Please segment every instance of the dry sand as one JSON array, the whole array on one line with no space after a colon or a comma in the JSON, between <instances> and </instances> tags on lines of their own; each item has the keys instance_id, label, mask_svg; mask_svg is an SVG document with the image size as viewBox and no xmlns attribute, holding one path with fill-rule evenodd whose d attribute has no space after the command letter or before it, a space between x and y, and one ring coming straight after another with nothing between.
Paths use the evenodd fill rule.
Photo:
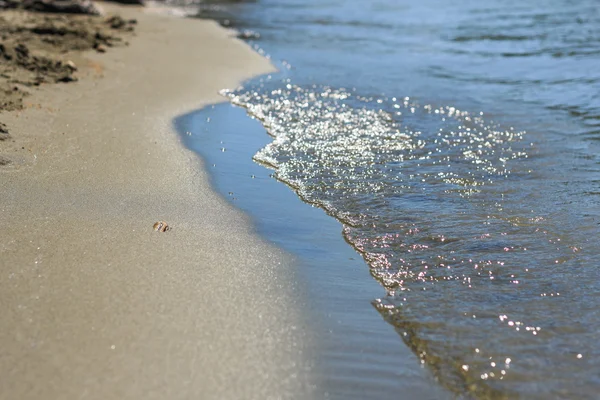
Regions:
<instances>
[{"instance_id":1,"label":"dry sand","mask_svg":"<svg viewBox=\"0 0 600 400\"><path fill-rule=\"evenodd\" d=\"M253 75L271 70L270 64L213 22L178 19L150 13L146 10L103 5L107 9L138 20L137 32L129 47L113 49L105 54L88 54L78 61L80 82L41 87L28 98L29 108L1 116L14 137L12 163L0 169L0 399L271 399L310 398L310 339L298 299L301 289L295 284L287 256L255 235L247 218L214 193L198 158L183 147L172 125L173 117L222 99L217 92ZM162 234L151 228L158 220L166 220L174 229Z\"/></svg>"}]
</instances>

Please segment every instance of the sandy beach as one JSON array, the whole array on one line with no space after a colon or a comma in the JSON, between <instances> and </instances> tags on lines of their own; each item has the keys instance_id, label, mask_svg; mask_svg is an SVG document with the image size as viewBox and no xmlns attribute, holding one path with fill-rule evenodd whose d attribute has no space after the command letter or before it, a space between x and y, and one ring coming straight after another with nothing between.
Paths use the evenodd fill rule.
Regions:
<instances>
[{"instance_id":1,"label":"sandy beach","mask_svg":"<svg viewBox=\"0 0 600 400\"><path fill-rule=\"evenodd\" d=\"M101 4L106 11L138 20L129 45L113 48L105 53L86 52L76 59L78 82L41 86L27 97L25 110L0 114L14 139L2 149L11 162L0 168L0 312L0 399L190 399L264 399L307 398L311 397L311 339L297 295L302 289L295 281L288 256L256 236L248 219L211 190L201 159L182 146L172 124L173 117L222 100L217 91L235 86L242 80L272 70L271 64L214 22L175 18L140 8ZM164 233L153 231L154 222L164 219L173 229Z\"/></svg>"}]
</instances>

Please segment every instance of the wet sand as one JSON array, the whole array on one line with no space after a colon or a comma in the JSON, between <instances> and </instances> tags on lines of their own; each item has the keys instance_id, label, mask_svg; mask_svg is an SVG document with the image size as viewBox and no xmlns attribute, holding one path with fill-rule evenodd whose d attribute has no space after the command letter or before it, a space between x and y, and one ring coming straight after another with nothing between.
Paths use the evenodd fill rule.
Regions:
<instances>
[{"instance_id":1,"label":"wet sand","mask_svg":"<svg viewBox=\"0 0 600 400\"><path fill-rule=\"evenodd\" d=\"M234 399L311 398L311 338L299 300L302 289L295 281L288 256L256 236L248 219L212 191L201 160L182 146L172 125L172 118L221 99L217 91L273 67L213 22L166 17L138 8L125 8L106 4L102 7L139 21L129 47L116 48L104 54L87 53L78 61L80 81L68 84L42 86L26 98L30 105L21 111L1 114L13 137L11 163L0 169L0 314L0 398L39 399L55 398ZM162 234L151 229L157 220L165 220L173 229Z\"/></svg>"}]
</instances>

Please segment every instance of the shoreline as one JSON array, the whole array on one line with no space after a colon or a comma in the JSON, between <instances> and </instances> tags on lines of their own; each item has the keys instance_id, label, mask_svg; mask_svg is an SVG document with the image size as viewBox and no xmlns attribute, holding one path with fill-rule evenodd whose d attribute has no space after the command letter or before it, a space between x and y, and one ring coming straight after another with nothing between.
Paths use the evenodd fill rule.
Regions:
<instances>
[{"instance_id":1,"label":"shoreline","mask_svg":"<svg viewBox=\"0 0 600 400\"><path fill-rule=\"evenodd\" d=\"M0 386L0 398L189 398L201 394L203 398L308 398L313 388L311 368L311 334L306 324L288 256L256 235L247 217L223 200L212 188L202 161L182 144L171 122L174 117L222 100L217 91L255 75L272 71L271 65L215 22L161 16L140 8L102 4L107 11L138 19L135 36L127 48L116 48L102 55L85 53L84 57L101 70L102 78L89 76L68 85L43 86L29 98L42 106L2 115L18 144L31 150L21 161L1 170L3 198L0 208L0 222L5 228L0 235L2 326L11 328L0 332L0 372L7 378ZM152 231L153 223L164 219L174 229L164 233Z\"/></svg>"},{"instance_id":2,"label":"shoreline","mask_svg":"<svg viewBox=\"0 0 600 400\"><path fill-rule=\"evenodd\" d=\"M177 117L175 124L186 146L200 155L208 167L213 187L232 204L251 217L256 230L260 235L295 257L300 282L305 282L306 306L318 350L317 364L321 373L318 390L321 398L348 399L386 398L402 393L409 398L422 399L445 399L451 397L402 340L391 325L387 323L373 307L372 302L385 294L384 289L370 276L369 267L355 250L343 239L341 223L321 209L304 202L292 188L272 177L273 170L251 159L257 151L273 141L259 120L251 118L245 109L228 102L223 102ZM258 77L246 82L245 85L260 85L265 77Z\"/></svg>"}]
</instances>

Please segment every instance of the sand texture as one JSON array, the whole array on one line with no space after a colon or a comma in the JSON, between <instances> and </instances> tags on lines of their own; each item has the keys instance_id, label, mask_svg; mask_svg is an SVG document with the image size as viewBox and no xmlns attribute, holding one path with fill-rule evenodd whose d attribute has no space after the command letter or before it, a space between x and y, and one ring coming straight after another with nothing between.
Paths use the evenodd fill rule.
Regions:
<instances>
[{"instance_id":1,"label":"sand texture","mask_svg":"<svg viewBox=\"0 0 600 400\"><path fill-rule=\"evenodd\" d=\"M99 52L106 52L109 47L126 45L136 24L136 19L126 20L117 15L103 17L65 14L28 12L21 10L0 11L0 112L18 110L28 105L26 99L33 88L45 83L64 83L77 80L77 65L71 58L77 59L82 50L94 49Z\"/></svg>"},{"instance_id":2,"label":"sand texture","mask_svg":"<svg viewBox=\"0 0 600 400\"><path fill-rule=\"evenodd\" d=\"M172 125L173 117L222 99L217 92L250 76L271 70L270 64L213 22L166 17L136 7L128 8L105 4L105 9L139 21L129 46L115 48L104 54L89 52L77 60L79 81L66 84L41 85L27 97L28 106L23 110L0 114L12 137L3 150L11 162L0 169L0 399L251 399L310 398L310 338L301 308L296 299L301 297L286 255L256 236L247 218L214 193L199 159L183 147ZM154 222L164 220L173 228L165 233L153 231Z\"/></svg>"}]
</instances>

